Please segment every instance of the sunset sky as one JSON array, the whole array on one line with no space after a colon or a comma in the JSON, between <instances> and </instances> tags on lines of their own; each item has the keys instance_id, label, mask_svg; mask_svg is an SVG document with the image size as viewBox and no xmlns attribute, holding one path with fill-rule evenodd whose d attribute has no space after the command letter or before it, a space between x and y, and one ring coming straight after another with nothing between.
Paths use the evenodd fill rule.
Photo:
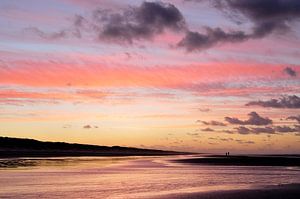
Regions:
<instances>
[{"instance_id":1,"label":"sunset sky","mask_svg":"<svg viewBox=\"0 0 300 199\"><path fill-rule=\"evenodd\" d=\"M115 145L184 151L207 152L217 152L230 151L236 153L300 153L300 0L176 0L170 1L106 0L0 0L0 136L20 137L51 141L60 141L113 146Z\"/></svg>"}]
</instances>

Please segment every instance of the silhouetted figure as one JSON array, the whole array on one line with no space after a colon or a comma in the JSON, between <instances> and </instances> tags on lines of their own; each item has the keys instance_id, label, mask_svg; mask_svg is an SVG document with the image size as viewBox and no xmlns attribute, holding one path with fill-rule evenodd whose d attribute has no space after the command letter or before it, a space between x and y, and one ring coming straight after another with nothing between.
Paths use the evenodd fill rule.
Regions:
<instances>
[{"instance_id":1,"label":"silhouetted figure","mask_svg":"<svg viewBox=\"0 0 300 199\"><path fill-rule=\"evenodd\" d=\"M229 157L229 152L227 154Z\"/></svg>"}]
</instances>

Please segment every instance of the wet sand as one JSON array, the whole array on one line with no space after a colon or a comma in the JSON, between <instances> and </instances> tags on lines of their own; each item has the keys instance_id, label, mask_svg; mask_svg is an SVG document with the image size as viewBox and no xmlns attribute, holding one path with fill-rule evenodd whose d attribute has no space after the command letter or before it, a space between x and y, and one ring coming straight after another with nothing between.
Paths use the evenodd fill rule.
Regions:
<instances>
[{"instance_id":1,"label":"wet sand","mask_svg":"<svg viewBox=\"0 0 300 199\"><path fill-rule=\"evenodd\" d=\"M184 156L145 157L85 157L43 158L15 158L1 159L3 166L0 170L0 198L49 198L53 199L64 198L107 198L112 199L129 198L158 198L156 199L165 198L169 199L178 198L269 198L299 198L300 171L298 167L262 167L222 166L200 165L177 163L170 161L176 159L189 159L193 156ZM291 184L278 187L265 187L269 185L277 185L279 184Z\"/></svg>"},{"instance_id":2,"label":"wet sand","mask_svg":"<svg viewBox=\"0 0 300 199\"><path fill-rule=\"evenodd\" d=\"M172 194L155 197L155 199L237 199L235 198L242 199L299 199L300 197L300 184L289 184L285 185L271 186L266 187L253 189L233 190L220 191L204 192L195 193L177 194Z\"/></svg>"}]
</instances>

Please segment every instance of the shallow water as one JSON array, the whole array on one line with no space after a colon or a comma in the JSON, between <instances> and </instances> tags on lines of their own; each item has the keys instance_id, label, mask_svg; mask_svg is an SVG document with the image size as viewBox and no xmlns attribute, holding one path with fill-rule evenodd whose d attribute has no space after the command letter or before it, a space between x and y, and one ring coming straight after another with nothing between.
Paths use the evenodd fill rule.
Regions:
<instances>
[{"instance_id":1,"label":"shallow water","mask_svg":"<svg viewBox=\"0 0 300 199\"><path fill-rule=\"evenodd\" d=\"M291 183L300 183L300 167L251 167L229 166L208 166L181 164L168 161L185 156L170 156L168 157L106 157L50 158L28 159L14 159L10 168L4 168L0 169L0 198L146 198L159 195L174 193L194 192L216 190L222 190ZM17 167L17 162L23 162L22 167Z\"/></svg>"}]
</instances>

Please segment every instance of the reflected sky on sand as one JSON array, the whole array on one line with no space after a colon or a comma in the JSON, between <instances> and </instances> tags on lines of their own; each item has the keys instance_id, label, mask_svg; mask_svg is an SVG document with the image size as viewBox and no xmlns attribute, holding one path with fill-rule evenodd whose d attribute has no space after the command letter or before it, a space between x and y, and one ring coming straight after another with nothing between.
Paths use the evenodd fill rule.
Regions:
<instances>
[{"instance_id":1,"label":"reflected sky on sand","mask_svg":"<svg viewBox=\"0 0 300 199\"><path fill-rule=\"evenodd\" d=\"M16 165L19 162L31 162L28 165L19 167L13 166L0 169L0 198L147 198L164 194L194 192L216 190L223 190L290 183L300 183L300 167L263 167L215 166L191 165L181 164L168 161L175 159L182 158L185 156L170 156L168 157L94 157L58 158L15 159L8 159ZM6 160L0 160L4 166Z\"/></svg>"}]
</instances>

